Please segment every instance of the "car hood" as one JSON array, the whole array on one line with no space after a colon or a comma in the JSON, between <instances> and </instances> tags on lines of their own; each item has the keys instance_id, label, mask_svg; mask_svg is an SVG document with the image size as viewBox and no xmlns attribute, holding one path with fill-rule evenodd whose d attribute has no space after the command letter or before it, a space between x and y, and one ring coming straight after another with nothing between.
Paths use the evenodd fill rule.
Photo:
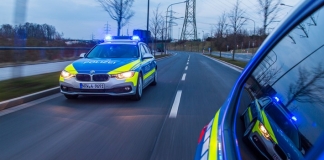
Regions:
<instances>
[{"instance_id":1,"label":"car hood","mask_svg":"<svg viewBox=\"0 0 324 160\"><path fill-rule=\"evenodd\" d=\"M107 73L111 71L118 72L122 72L130 70L132 67L140 62L137 58L111 58L107 59L97 58L82 58L72 63L74 69L79 73L90 73L90 71L95 71L95 73Z\"/></svg>"}]
</instances>

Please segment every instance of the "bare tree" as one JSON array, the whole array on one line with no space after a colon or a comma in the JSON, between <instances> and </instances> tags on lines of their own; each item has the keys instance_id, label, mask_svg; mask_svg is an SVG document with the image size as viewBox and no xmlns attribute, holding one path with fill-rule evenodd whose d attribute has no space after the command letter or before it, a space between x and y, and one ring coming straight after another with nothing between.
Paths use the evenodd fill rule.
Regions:
<instances>
[{"instance_id":1,"label":"bare tree","mask_svg":"<svg viewBox=\"0 0 324 160\"><path fill-rule=\"evenodd\" d=\"M128 22L134 15L134 11L131 10L134 0L97 0L103 8L109 14L111 18L117 22L117 34L119 37L121 28L125 26Z\"/></svg>"},{"instance_id":2,"label":"bare tree","mask_svg":"<svg viewBox=\"0 0 324 160\"><path fill-rule=\"evenodd\" d=\"M158 3L158 5L154 11L153 12L152 19L151 17L150 23L151 21L150 26L150 30L154 38L154 40L157 40L158 36L161 31L160 31L163 27L162 25L163 21L163 17L161 12L159 12L160 3L159 5Z\"/></svg>"},{"instance_id":3,"label":"bare tree","mask_svg":"<svg viewBox=\"0 0 324 160\"><path fill-rule=\"evenodd\" d=\"M215 41L217 48L218 49L220 53L220 58L221 56L221 52L222 46L224 42L224 39L225 33L227 29L228 25L226 23L227 17L225 12L223 12L219 17L218 23L216 25L216 33L215 35L216 41Z\"/></svg>"},{"instance_id":4,"label":"bare tree","mask_svg":"<svg viewBox=\"0 0 324 160\"><path fill-rule=\"evenodd\" d=\"M287 106L288 106L295 100L299 102L306 103L318 103L322 105L324 104L323 95L324 90L324 86L322 82L324 79L324 68L322 63L321 63L316 67L315 67L310 70L308 70L304 68L299 68L299 76L298 80L294 83L289 85L288 96L288 101L286 105Z\"/></svg>"},{"instance_id":5,"label":"bare tree","mask_svg":"<svg viewBox=\"0 0 324 160\"><path fill-rule=\"evenodd\" d=\"M243 16L245 12L245 11L240 8L240 1L238 0L236 0L236 2L233 7L228 17L229 17L230 25L232 27L234 35L234 47L232 56L232 60L234 60L235 50L237 45L236 42L236 38L237 30L238 32L245 23L247 21Z\"/></svg>"},{"instance_id":6,"label":"bare tree","mask_svg":"<svg viewBox=\"0 0 324 160\"><path fill-rule=\"evenodd\" d=\"M266 35L266 30L269 25L276 19L280 3L281 3L281 0L258 0L258 2L260 6L260 13L262 14L263 20L263 35Z\"/></svg>"}]
</instances>

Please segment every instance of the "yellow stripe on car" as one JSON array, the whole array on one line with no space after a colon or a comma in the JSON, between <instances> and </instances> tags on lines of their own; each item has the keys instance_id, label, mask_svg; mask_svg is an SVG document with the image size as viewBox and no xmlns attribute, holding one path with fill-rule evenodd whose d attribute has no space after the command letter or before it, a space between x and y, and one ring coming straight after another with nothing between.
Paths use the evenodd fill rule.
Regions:
<instances>
[{"instance_id":1,"label":"yellow stripe on car","mask_svg":"<svg viewBox=\"0 0 324 160\"><path fill-rule=\"evenodd\" d=\"M261 112L263 120L264 125L270 135L274 142L278 144L278 143L275 136L271 126L267 117L264 111L262 110Z\"/></svg>"},{"instance_id":2,"label":"yellow stripe on car","mask_svg":"<svg viewBox=\"0 0 324 160\"><path fill-rule=\"evenodd\" d=\"M75 75L76 74L78 73L72 64L70 64L66 67L65 68L64 70L70 73ZM60 75L59 81L64 82L64 78Z\"/></svg>"},{"instance_id":3,"label":"yellow stripe on car","mask_svg":"<svg viewBox=\"0 0 324 160\"><path fill-rule=\"evenodd\" d=\"M147 73L145 74L143 78L144 80L150 76L155 72L155 68L153 69Z\"/></svg>"},{"instance_id":4,"label":"yellow stripe on car","mask_svg":"<svg viewBox=\"0 0 324 160\"><path fill-rule=\"evenodd\" d=\"M66 71L72 74L77 74L78 73L72 64L68 65L65 69L65 71Z\"/></svg>"},{"instance_id":5,"label":"yellow stripe on car","mask_svg":"<svg viewBox=\"0 0 324 160\"><path fill-rule=\"evenodd\" d=\"M217 160L218 156L217 158L218 146L218 125L219 113L219 109L216 114L213 122L211 134L210 139L210 143L208 159L210 159Z\"/></svg>"},{"instance_id":6,"label":"yellow stripe on car","mask_svg":"<svg viewBox=\"0 0 324 160\"><path fill-rule=\"evenodd\" d=\"M125 80L125 82L132 82L135 87L137 86L137 84L139 73L137 72L135 72L134 76Z\"/></svg>"},{"instance_id":7,"label":"yellow stripe on car","mask_svg":"<svg viewBox=\"0 0 324 160\"><path fill-rule=\"evenodd\" d=\"M137 63L141 63L140 62L139 58L138 60L136 60L132 62L122 66L113 70L107 73L110 74L119 74L119 73L131 70L135 64L136 65Z\"/></svg>"},{"instance_id":8,"label":"yellow stripe on car","mask_svg":"<svg viewBox=\"0 0 324 160\"><path fill-rule=\"evenodd\" d=\"M252 116L251 108L249 106L248 110L249 120L251 122L253 117Z\"/></svg>"},{"instance_id":9,"label":"yellow stripe on car","mask_svg":"<svg viewBox=\"0 0 324 160\"><path fill-rule=\"evenodd\" d=\"M60 75L59 81L64 82L64 78L61 76Z\"/></svg>"}]
</instances>

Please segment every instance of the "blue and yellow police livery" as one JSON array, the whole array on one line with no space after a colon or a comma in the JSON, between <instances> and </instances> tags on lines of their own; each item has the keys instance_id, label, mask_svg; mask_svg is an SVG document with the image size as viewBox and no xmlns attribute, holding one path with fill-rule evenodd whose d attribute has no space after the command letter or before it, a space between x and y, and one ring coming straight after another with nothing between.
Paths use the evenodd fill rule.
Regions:
<instances>
[{"instance_id":1,"label":"blue and yellow police livery","mask_svg":"<svg viewBox=\"0 0 324 160\"><path fill-rule=\"evenodd\" d=\"M139 41L139 37L132 37L132 39L114 39L110 37L106 37L105 42L97 45L86 54L81 54L80 59L75 61L69 65L62 71L59 79L61 92L69 99L74 99L81 95L99 95L128 96L132 96L133 99L137 100L141 99L143 89L149 85L156 85L157 81L157 65L155 59L148 46L144 43Z\"/></svg>"},{"instance_id":2,"label":"blue and yellow police livery","mask_svg":"<svg viewBox=\"0 0 324 160\"><path fill-rule=\"evenodd\" d=\"M244 122L244 124L246 129L243 135L243 139L246 143L251 144L267 159L303 159L301 143L299 132L293 121L297 121L296 117L291 115L288 110L283 107L280 103L277 97L273 98L269 97L262 97L251 102L247 109L242 113L241 118Z\"/></svg>"},{"instance_id":3,"label":"blue and yellow police livery","mask_svg":"<svg viewBox=\"0 0 324 160\"><path fill-rule=\"evenodd\" d=\"M243 135L243 140L252 147L257 149L259 151L263 158L276 160L287 159L303 159L304 152L301 145L301 140L299 132L293 121L297 121L296 117L291 115L288 110L282 107L277 97L273 98L269 97L264 97L253 100L240 117L244 121L245 129L246 129ZM217 112L214 118L204 127L199 136L198 145L196 152L195 159L197 160L220 159L218 160L228 159L224 157L224 138L223 134L227 131L223 124L224 114L226 111L226 102Z\"/></svg>"}]
</instances>

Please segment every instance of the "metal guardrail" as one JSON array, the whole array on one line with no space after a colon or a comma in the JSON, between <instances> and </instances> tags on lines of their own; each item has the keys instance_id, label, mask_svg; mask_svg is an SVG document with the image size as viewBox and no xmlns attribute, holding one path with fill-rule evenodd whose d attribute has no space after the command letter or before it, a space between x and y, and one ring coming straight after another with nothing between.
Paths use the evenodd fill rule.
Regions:
<instances>
[{"instance_id":1,"label":"metal guardrail","mask_svg":"<svg viewBox=\"0 0 324 160\"><path fill-rule=\"evenodd\" d=\"M81 53L87 52L93 47L8 47L0 46L0 67L12 66L24 64L36 64L38 63L62 61L71 60L77 59Z\"/></svg>"}]
</instances>

